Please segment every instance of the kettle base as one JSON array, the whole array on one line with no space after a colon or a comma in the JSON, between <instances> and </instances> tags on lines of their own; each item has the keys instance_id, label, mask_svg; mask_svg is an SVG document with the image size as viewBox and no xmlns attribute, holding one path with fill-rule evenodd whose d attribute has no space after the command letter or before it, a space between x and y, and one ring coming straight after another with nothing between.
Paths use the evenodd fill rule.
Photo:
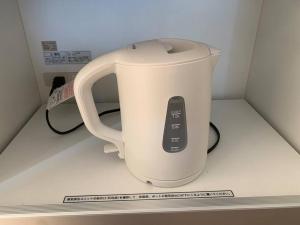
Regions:
<instances>
[{"instance_id":1,"label":"kettle base","mask_svg":"<svg viewBox=\"0 0 300 225\"><path fill-rule=\"evenodd\" d=\"M196 173L188 177L182 179L176 180L159 180L146 177L140 175L132 172L133 171L130 171L134 176L145 183L155 186L165 188L169 188L181 186L191 182L197 178L202 172L202 170L201 170Z\"/></svg>"}]
</instances>

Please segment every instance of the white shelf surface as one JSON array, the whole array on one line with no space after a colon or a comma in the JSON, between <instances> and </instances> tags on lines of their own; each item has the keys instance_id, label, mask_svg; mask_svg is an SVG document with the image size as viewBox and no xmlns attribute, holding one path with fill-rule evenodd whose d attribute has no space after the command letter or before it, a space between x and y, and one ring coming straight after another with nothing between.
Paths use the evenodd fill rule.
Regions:
<instances>
[{"instance_id":1,"label":"white shelf surface","mask_svg":"<svg viewBox=\"0 0 300 225\"><path fill-rule=\"evenodd\" d=\"M106 142L96 138L87 132L84 127L74 133L64 136L60 136L51 132L47 126L45 120L44 105L40 108L7 148L0 156L0 217L14 214L23 215L33 213L37 215L44 213L127 213L140 211L144 212L211 209L289 206L300 206L300 156L245 100L218 100L213 102L212 121L219 127L221 134L221 140L219 145L208 157L206 168L202 175L196 180L184 186L173 188L160 188L145 184L133 177L127 169L124 161L118 158L117 154L103 154L103 146ZM211 199L169 200L130 202L114 202L64 204L64 196L79 195L125 194L173 192L208 191L232 190L235 198ZM70 127L80 121L80 117L74 104L63 104L49 113L54 125L61 129ZM120 120L119 113L105 116L106 124L120 129ZM99 109L105 109L114 108L117 104L100 104Z\"/></svg>"}]
</instances>

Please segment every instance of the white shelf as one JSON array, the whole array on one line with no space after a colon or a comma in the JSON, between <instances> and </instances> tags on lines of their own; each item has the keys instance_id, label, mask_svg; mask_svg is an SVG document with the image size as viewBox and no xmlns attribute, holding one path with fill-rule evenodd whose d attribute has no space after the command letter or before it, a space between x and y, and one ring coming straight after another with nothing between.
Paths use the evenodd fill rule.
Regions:
<instances>
[{"instance_id":1,"label":"white shelf","mask_svg":"<svg viewBox=\"0 0 300 225\"><path fill-rule=\"evenodd\" d=\"M209 155L205 172L194 182L178 188L159 188L140 182L128 172L124 162L118 158L116 154L103 154L103 146L105 142L92 136L83 128L69 135L59 136L49 131L44 118L44 107L41 107L13 141L0 156L0 217L16 215L67 214L79 214L94 213L98 214L169 211L228 209L239 208L253 208L295 206L300 206L300 156L278 133L243 100L221 100L213 102L212 120L219 128L221 132L221 140L219 146ZM126 202L110 202L63 204L64 197L72 195L90 195L174 192L211 191L217 190L233 190L234 198L144 201ZM69 127L81 120L74 104L65 104L50 112L54 124L62 129ZM105 116L106 123L115 127L120 127L120 119L118 114ZM99 108L103 109L114 108L116 104L102 104Z\"/></svg>"}]
</instances>

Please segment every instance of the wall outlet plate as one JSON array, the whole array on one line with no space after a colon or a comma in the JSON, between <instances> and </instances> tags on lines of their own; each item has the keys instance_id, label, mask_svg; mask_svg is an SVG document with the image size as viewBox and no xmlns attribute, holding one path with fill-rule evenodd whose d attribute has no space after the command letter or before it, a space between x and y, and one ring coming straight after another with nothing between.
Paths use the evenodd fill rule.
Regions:
<instances>
[{"instance_id":1,"label":"wall outlet plate","mask_svg":"<svg viewBox=\"0 0 300 225\"><path fill-rule=\"evenodd\" d=\"M66 83L69 83L67 82L74 80L75 76L76 76L77 72L47 72L43 73L44 80L44 84L49 87L52 85L52 80L53 82L54 77L59 76L65 77Z\"/></svg>"}]
</instances>

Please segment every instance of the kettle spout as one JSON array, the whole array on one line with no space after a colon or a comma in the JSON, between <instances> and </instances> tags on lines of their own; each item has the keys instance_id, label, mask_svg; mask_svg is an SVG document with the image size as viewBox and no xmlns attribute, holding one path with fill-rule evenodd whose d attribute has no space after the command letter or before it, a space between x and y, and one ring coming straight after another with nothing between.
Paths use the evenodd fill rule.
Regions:
<instances>
[{"instance_id":1,"label":"kettle spout","mask_svg":"<svg viewBox=\"0 0 300 225\"><path fill-rule=\"evenodd\" d=\"M219 58L221 54L221 50L214 48L211 47L210 49L211 57L211 62L212 68L214 68L216 64L217 63Z\"/></svg>"}]
</instances>

